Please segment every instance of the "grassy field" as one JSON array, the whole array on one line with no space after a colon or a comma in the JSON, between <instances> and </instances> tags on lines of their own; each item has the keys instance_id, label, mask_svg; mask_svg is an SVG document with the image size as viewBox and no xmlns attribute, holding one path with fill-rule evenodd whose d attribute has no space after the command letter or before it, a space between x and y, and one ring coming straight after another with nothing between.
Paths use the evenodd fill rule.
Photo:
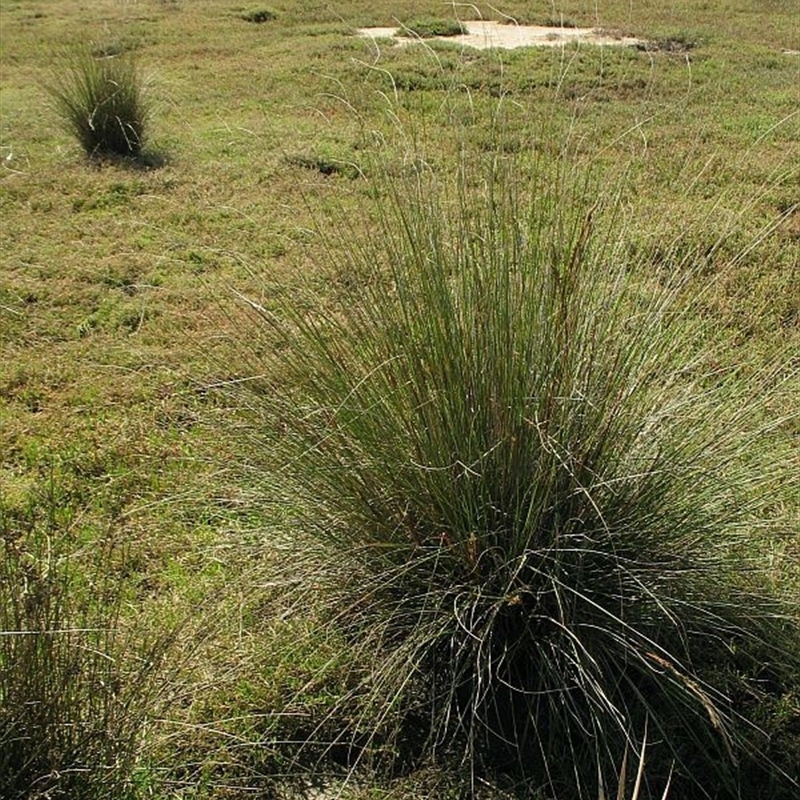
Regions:
<instances>
[{"instance_id":1,"label":"grassy field","mask_svg":"<svg viewBox=\"0 0 800 800\"><path fill-rule=\"evenodd\" d=\"M781 593L800 592L800 423L796 414L800 344L800 19L792 1L509 3L498 10L521 23L540 24L558 19L651 40L647 50L592 47L463 52L449 44L400 49L354 37L354 28L423 18L499 18L489 6L373 2L241 4L224 0L98 0L3 0L0 12L0 527L4 549L1 630L88 630L42 637L50 644L28 647L30 636L2 636L0 702L10 708L19 687L10 664L28 663L53 702L41 730L72 720L96 731L74 745L94 763L61 777L67 796L188 798L305 796L293 741L336 738L357 667L348 661L346 644L309 616L289 615L273 584L286 567L268 532L278 530L286 510L271 491L258 425L275 426L237 386L262 373L275 342L238 299L242 293L270 306L276 284L308 291L322 304L360 290L346 274L331 282L328 262L371 224L375 179L400 181L421 163L440 176L502 152L526 169L533 158L594 168L599 185L618 195L626 246L658 265L690 258L700 317L716 333L715 368L751 374L780 362L787 383L764 410L780 420L780 446L795 454L774 481L773 511L785 530L760 553ZM75 45L135 55L154 103L144 162L89 161L58 120L46 89ZM342 791L365 797L463 797L456 773L429 766L392 780L360 777ZM786 690L760 725L774 731L790 770L800 757L800 697ZM335 750L322 771L340 776L349 757ZM75 651L80 680L60 684L53 663L67 673ZM325 749L308 744L301 759L305 767ZM0 729L0 751L16 735Z\"/></svg>"}]
</instances>

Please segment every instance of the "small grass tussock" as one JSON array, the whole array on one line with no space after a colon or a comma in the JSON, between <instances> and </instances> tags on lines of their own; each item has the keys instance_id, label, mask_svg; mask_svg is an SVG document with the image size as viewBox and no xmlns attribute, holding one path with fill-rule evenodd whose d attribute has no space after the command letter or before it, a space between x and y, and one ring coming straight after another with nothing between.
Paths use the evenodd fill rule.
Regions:
<instances>
[{"instance_id":1,"label":"small grass tussock","mask_svg":"<svg viewBox=\"0 0 800 800\"><path fill-rule=\"evenodd\" d=\"M54 797L121 799L136 796L136 777L143 765L142 741L148 723L161 707L160 694L165 685L162 669L172 638L166 629L147 639L122 622L126 599L124 583L113 567L123 569L118 546L99 540L91 546L92 558L82 538L79 514L71 498L55 478L48 484L33 486L19 502L0 496L0 787L7 800L36 800Z\"/></svg>"},{"instance_id":2,"label":"small grass tussock","mask_svg":"<svg viewBox=\"0 0 800 800\"><path fill-rule=\"evenodd\" d=\"M137 159L143 156L150 113L144 82L136 62L130 54L96 57L90 48L82 48L69 54L62 59L60 70L46 86L65 129L74 136L88 157L126 157Z\"/></svg>"},{"instance_id":3,"label":"small grass tussock","mask_svg":"<svg viewBox=\"0 0 800 800\"><path fill-rule=\"evenodd\" d=\"M259 24L274 20L276 17L275 11L265 8L247 10L241 14L241 19L248 22Z\"/></svg>"},{"instance_id":4,"label":"small grass tussock","mask_svg":"<svg viewBox=\"0 0 800 800\"><path fill-rule=\"evenodd\" d=\"M348 711L356 764L376 753L397 765L455 757L475 779L511 773L557 797L597 797L614 785L627 752L646 753L648 767L636 794L659 798L668 784L682 797L702 797L711 780L730 798L765 774L748 754L763 753L767 740L730 698L757 698L766 666L775 698L789 694L790 675L798 675L797 626L780 602L761 589L759 537L786 535L790 524L771 509L770 482L789 474L774 435L781 420L762 420L752 407L783 386L768 369L747 386L734 371L712 370L697 344L714 338L685 307L685 261L659 278L626 258L624 219L612 203L588 207L583 198L597 196L596 187L526 163L530 183L496 162L484 175L464 170L452 185L426 174L382 189L374 235L353 238L335 271L355 276L363 288L360 301L313 303L288 292L257 311L283 341L268 372L279 376L257 400L279 424L267 447L286 480L265 490L299 511L290 533L290 589L296 614L321 613L367 666L360 713ZM771 797L792 795L792 779L763 755Z\"/></svg>"}]
</instances>

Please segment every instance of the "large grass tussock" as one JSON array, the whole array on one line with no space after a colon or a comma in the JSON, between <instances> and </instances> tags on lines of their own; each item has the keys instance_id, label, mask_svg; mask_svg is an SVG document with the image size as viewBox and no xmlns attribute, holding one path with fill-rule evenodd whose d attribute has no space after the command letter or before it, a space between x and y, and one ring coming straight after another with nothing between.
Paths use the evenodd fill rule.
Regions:
<instances>
[{"instance_id":1,"label":"large grass tussock","mask_svg":"<svg viewBox=\"0 0 800 800\"><path fill-rule=\"evenodd\" d=\"M362 757L379 749L403 760L423 753L465 759L473 775L520 772L558 797L593 797L613 783L628 747L640 752L648 729L647 782L640 796L660 796L669 778L680 797L701 796L711 780L734 798L746 781L739 757L766 744L740 711L751 695L747 677L766 669L780 687L785 665L797 659L792 630L775 599L764 598L755 541L779 530L762 487L781 473L780 454L769 454L770 425L760 423L754 390L735 373L721 373L698 347L710 334L684 313L686 281L675 277L687 263L643 269L624 248L625 221L613 202L587 203L596 187L537 168L529 182L496 165L479 176L462 174L452 184L424 175L410 185L383 187L375 234L348 246L349 258L331 270L332 278L354 280L360 296L323 304L285 299L259 313L285 340L276 357L278 379L264 397L281 422L268 447L288 478L281 488L299 515L289 546L296 609L326 607L328 619L364 657L363 702L344 737L354 736ZM772 378L761 372L755 379L762 397ZM782 771L774 765L770 791L779 792Z\"/></svg>"}]
</instances>

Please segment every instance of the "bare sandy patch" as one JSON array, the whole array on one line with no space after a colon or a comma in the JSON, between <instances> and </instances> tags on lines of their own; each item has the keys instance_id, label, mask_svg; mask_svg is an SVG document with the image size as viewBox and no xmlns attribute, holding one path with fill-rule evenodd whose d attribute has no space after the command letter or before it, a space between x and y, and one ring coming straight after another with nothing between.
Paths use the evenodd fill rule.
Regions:
<instances>
[{"instance_id":1,"label":"bare sandy patch","mask_svg":"<svg viewBox=\"0 0 800 800\"><path fill-rule=\"evenodd\" d=\"M399 45L406 45L422 41L446 41L477 49L514 49L522 47L541 46L555 47L577 42L611 46L642 46L646 44L643 40L630 37L616 36L600 29L515 25L489 21L471 21L463 23L467 33L453 36L439 36L423 40L410 35L404 35L402 28L390 27L361 28L357 31L358 35L374 39L389 38Z\"/></svg>"}]
</instances>

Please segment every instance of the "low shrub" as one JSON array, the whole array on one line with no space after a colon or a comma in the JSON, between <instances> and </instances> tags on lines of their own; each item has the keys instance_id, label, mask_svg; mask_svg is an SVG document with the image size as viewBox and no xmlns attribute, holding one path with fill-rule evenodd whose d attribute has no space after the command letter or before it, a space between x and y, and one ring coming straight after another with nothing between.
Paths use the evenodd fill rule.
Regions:
<instances>
[{"instance_id":1,"label":"low shrub","mask_svg":"<svg viewBox=\"0 0 800 800\"><path fill-rule=\"evenodd\" d=\"M657 274L629 261L619 212L584 200L598 195L598 187L525 165L530 180L496 164L484 175L465 174L449 189L424 173L409 185L381 187L377 220L368 239L348 231L343 262L332 249L333 276L349 276L361 298L321 303L288 291L255 308L280 340L259 403L277 424L264 449L276 460L265 493L280 493L298 516L284 543L296 613L321 608L364 666L362 712L348 711L357 761L377 752L399 762L434 757L461 759L473 776L508 771L558 797L597 797L613 785L626 752L648 753L640 797L659 797L669 780L680 798L701 797L712 783L719 797L736 797L758 767L740 757L766 746L766 740L735 704L764 695L759 676L768 669L776 698L800 672L797 624L763 588L758 543L791 529L774 508L770 487L786 481L776 421L757 423L769 381L760 375L755 390L733 372L720 372L699 345L711 333L685 313L681 263ZM790 778L770 763L770 798L794 791Z\"/></svg>"},{"instance_id":2,"label":"low shrub","mask_svg":"<svg viewBox=\"0 0 800 800\"><path fill-rule=\"evenodd\" d=\"M568 28L573 29L579 27L577 23L573 20L560 15L561 16L554 16L548 17L542 22L542 26L556 28Z\"/></svg>"},{"instance_id":3,"label":"low shrub","mask_svg":"<svg viewBox=\"0 0 800 800\"><path fill-rule=\"evenodd\" d=\"M89 49L83 49L65 57L62 71L46 86L54 100L56 109L66 130L76 138L88 157L105 156L141 157L144 149L149 110L142 77L132 56L126 54L109 57L95 57Z\"/></svg>"},{"instance_id":4,"label":"low shrub","mask_svg":"<svg viewBox=\"0 0 800 800\"><path fill-rule=\"evenodd\" d=\"M460 21L453 19L445 19L426 17L420 17L412 20L404 24L398 31L398 35L411 35L421 38L448 37L457 36L467 32L465 27Z\"/></svg>"}]
</instances>

